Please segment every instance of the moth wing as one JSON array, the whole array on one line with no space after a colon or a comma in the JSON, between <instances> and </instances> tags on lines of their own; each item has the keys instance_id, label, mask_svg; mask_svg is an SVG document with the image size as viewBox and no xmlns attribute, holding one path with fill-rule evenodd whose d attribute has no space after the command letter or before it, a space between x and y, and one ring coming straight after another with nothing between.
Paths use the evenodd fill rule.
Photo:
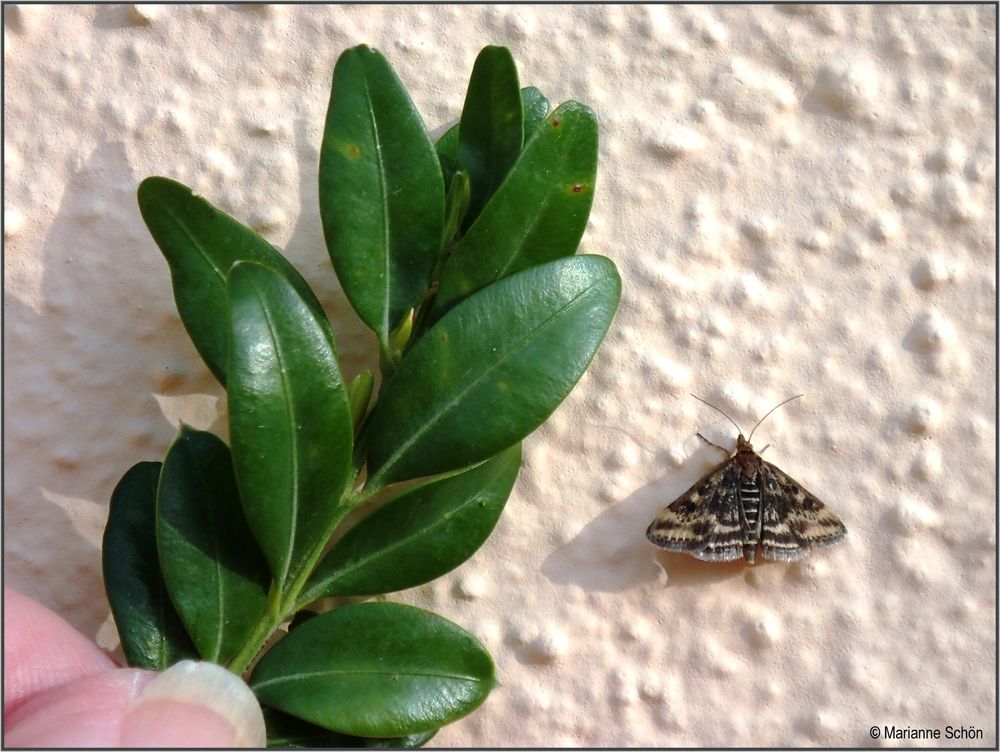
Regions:
<instances>
[{"instance_id":1,"label":"moth wing","mask_svg":"<svg viewBox=\"0 0 1000 752\"><path fill-rule=\"evenodd\" d=\"M772 464L762 460L762 482L763 500L761 541L764 558L774 560L792 560L800 558L814 548L832 545L842 540L848 531L839 518L811 493L784 472Z\"/></svg>"},{"instance_id":2,"label":"moth wing","mask_svg":"<svg viewBox=\"0 0 1000 752\"><path fill-rule=\"evenodd\" d=\"M743 557L743 536L738 509L738 477L731 459L712 470L662 511L647 529L647 539L659 547L672 551L689 553L699 559L710 561L730 561Z\"/></svg>"}]
</instances>

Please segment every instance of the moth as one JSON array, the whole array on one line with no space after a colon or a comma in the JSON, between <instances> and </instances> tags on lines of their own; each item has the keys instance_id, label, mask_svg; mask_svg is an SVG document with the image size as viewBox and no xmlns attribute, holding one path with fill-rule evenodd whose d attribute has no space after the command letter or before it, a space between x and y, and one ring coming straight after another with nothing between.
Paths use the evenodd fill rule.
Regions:
<instances>
[{"instance_id":1,"label":"moth","mask_svg":"<svg viewBox=\"0 0 1000 752\"><path fill-rule=\"evenodd\" d=\"M762 459L749 443L754 431L774 410L801 395L787 399L764 415L745 440L742 430L726 413L698 397L691 395L726 416L739 432L734 453L704 476L660 513L647 528L647 537L653 544L668 550L688 553L701 560L714 561L730 561L743 557L753 565L759 546L765 559L787 561L801 558L812 549L832 545L842 540L848 532L841 520L810 492L776 466ZM698 436L728 455L729 451Z\"/></svg>"}]
</instances>

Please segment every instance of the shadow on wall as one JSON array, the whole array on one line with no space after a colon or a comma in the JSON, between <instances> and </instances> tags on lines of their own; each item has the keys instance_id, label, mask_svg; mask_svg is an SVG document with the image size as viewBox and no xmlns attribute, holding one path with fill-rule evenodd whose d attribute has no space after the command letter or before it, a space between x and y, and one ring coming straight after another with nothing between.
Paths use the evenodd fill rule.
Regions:
<instances>
[{"instance_id":1,"label":"shadow on wall","mask_svg":"<svg viewBox=\"0 0 1000 752\"><path fill-rule=\"evenodd\" d=\"M93 637L108 611L100 596L100 531L108 499L121 473L135 461L158 458L174 433L164 419L151 392L212 391L215 383L197 367L197 355L172 317L170 296L161 294L169 279L167 268L145 233L135 202L135 180L122 142L99 146L71 174L50 229L40 249L24 246L4 264L40 269L40 286L24 300L5 293L5 347L8 456L5 507L9 515L5 551L9 584L62 613L82 632Z\"/></svg>"},{"instance_id":2,"label":"shadow on wall","mask_svg":"<svg viewBox=\"0 0 1000 752\"><path fill-rule=\"evenodd\" d=\"M109 613L101 585L100 540L110 495L124 471L138 460L160 460L175 435L177 417L226 438L224 392L204 365L179 321L170 291L170 271L141 219L134 194L141 179L130 166L124 142L99 145L70 175L49 231L40 249L22 245L22 257L8 254L4 264L40 268L40 287L25 300L4 294L6 443L5 509L8 526L4 556L10 585L57 611L87 636L94 637ZM360 323L340 289L325 249L317 202L318 146L311 145L306 122L295 123L301 212L285 248L325 307L336 335L341 365L348 380L363 368L377 368L373 335ZM255 207L245 205L234 213L243 222ZM205 420L191 418L194 403L214 406L196 410Z\"/></svg>"},{"instance_id":3,"label":"shadow on wall","mask_svg":"<svg viewBox=\"0 0 1000 752\"><path fill-rule=\"evenodd\" d=\"M575 538L549 555L543 563L542 572L553 583L559 585L575 585L589 592L623 592L634 589L654 587L664 580L663 587L709 585L745 575L747 567L742 560L726 563L701 561L689 555L665 551L649 543L645 535L646 529L655 516L694 482L696 477L684 484L673 477L667 483L662 479L646 485L610 507L588 523ZM701 467L701 455L697 452L688 463L694 467Z\"/></svg>"}]
</instances>

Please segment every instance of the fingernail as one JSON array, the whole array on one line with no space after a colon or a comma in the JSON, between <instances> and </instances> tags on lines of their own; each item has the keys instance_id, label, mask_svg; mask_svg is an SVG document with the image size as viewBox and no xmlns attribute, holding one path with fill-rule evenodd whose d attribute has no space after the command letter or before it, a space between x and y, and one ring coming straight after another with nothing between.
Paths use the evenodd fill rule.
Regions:
<instances>
[{"instance_id":1,"label":"fingernail","mask_svg":"<svg viewBox=\"0 0 1000 752\"><path fill-rule=\"evenodd\" d=\"M264 747L267 742L262 711L251 690L238 676L216 664L184 660L158 675L136 697L122 721L121 745L127 747Z\"/></svg>"}]
</instances>

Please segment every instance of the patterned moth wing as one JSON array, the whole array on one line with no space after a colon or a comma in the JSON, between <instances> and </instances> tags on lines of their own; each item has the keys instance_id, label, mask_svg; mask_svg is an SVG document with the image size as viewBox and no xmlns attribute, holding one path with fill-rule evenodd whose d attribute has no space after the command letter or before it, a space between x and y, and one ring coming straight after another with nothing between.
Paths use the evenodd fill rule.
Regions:
<instances>
[{"instance_id":1,"label":"patterned moth wing","mask_svg":"<svg viewBox=\"0 0 1000 752\"><path fill-rule=\"evenodd\" d=\"M647 537L653 544L668 550L688 553L699 559L709 561L730 561L743 557L745 535L739 508L739 489L740 472L734 456L712 470L660 513L647 529Z\"/></svg>"},{"instance_id":2,"label":"patterned moth wing","mask_svg":"<svg viewBox=\"0 0 1000 752\"><path fill-rule=\"evenodd\" d=\"M762 460L740 433L734 455L711 471L662 512L647 529L647 538L656 545L669 550L688 553L700 559L711 561L728 561L744 557L749 563L754 564L758 545L763 549L764 559L792 560L802 557L811 549L837 543L847 534L843 523L813 495L775 466Z\"/></svg>"},{"instance_id":3,"label":"patterned moth wing","mask_svg":"<svg viewBox=\"0 0 1000 752\"><path fill-rule=\"evenodd\" d=\"M739 431L734 452L730 458L712 470L662 512L647 529L647 537L653 544L669 550L689 553L697 558L712 561L728 561L744 557L750 564L754 564L758 546L762 547L764 558L775 560L793 560L802 557L812 549L832 545L843 539L847 532L843 523L814 496L777 467L761 459L734 420L723 411L699 397L691 395L728 418ZM750 434L775 410L802 395L796 395L775 406L759 420ZM722 448L697 435L706 442L725 452Z\"/></svg>"},{"instance_id":4,"label":"patterned moth wing","mask_svg":"<svg viewBox=\"0 0 1000 752\"><path fill-rule=\"evenodd\" d=\"M801 558L814 548L832 545L842 540L848 531L839 518L811 493L773 464L761 460L761 470L763 493L763 515L761 537L763 555L766 559L787 561Z\"/></svg>"}]
</instances>

